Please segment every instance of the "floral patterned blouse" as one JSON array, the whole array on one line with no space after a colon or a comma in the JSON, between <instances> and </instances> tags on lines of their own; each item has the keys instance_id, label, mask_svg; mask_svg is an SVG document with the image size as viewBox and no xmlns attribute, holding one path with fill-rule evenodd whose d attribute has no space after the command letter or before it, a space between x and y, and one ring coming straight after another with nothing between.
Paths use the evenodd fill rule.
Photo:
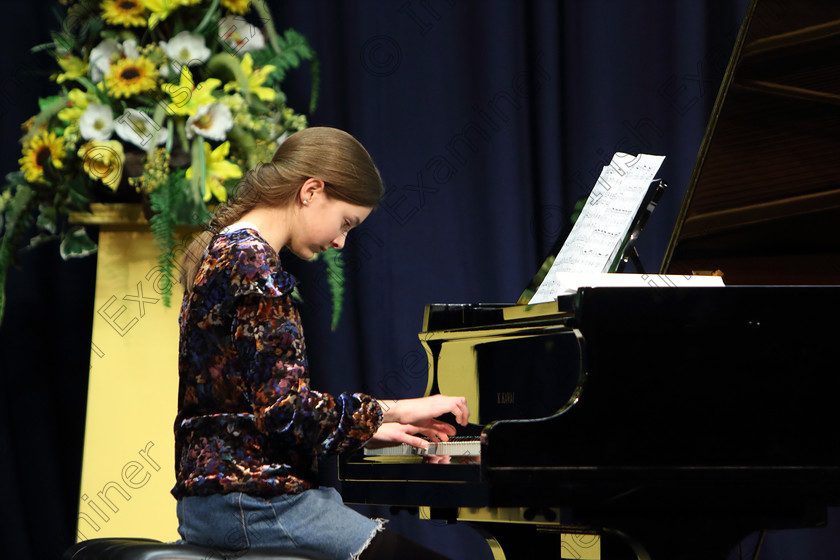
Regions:
<instances>
[{"instance_id":1,"label":"floral patterned blouse","mask_svg":"<svg viewBox=\"0 0 840 560\"><path fill-rule=\"evenodd\" d=\"M193 289L184 299L180 312L179 407L175 425L177 483L171 491L176 498L238 491L262 497L301 492L316 485L317 455L358 448L373 435L382 422L382 412L377 402L367 395L346 393L336 397L309 389L308 367L299 313L290 296L296 280L282 269L276 252L254 229L248 228L215 235L197 272Z\"/></svg>"}]
</instances>

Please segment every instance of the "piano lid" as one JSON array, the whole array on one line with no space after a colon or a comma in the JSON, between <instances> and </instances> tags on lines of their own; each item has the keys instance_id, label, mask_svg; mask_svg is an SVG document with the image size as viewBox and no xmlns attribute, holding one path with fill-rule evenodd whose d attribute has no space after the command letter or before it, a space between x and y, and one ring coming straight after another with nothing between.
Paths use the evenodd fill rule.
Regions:
<instances>
[{"instance_id":1,"label":"piano lid","mask_svg":"<svg viewBox=\"0 0 840 560\"><path fill-rule=\"evenodd\" d=\"M663 273L681 274L722 269L726 284L840 284L840 70L840 3L835 0L752 0L728 65L661 269Z\"/></svg>"}]
</instances>

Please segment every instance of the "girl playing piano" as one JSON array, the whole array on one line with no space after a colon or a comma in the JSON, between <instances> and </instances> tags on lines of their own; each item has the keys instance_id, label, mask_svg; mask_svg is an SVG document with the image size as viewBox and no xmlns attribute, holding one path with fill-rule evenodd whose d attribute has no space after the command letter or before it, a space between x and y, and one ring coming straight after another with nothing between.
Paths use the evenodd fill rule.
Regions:
<instances>
[{"instance_id":1,"label":"girl playing piano","mask_svg":"<svg viewBox=\"0 0 840 560\"><path fill-rule=\"evenodd\" d=\"M188 248L182 273L185 294L180 314L179 407L175 424L177 481L172 491L178 502L179 533L187 543L231 549L283 546L316 550L337 558L437 558L434 553L383 528L383 520L369 519L344 505L334 489L317 487L317 456L353 450L364 444L381 445L408 443L421 447L427 445L417 434L438 442L455 433L454 427L434 419L449 412L463 425L469 417L465 398L442 396L383 402L361 393L334 396L311 389L301 319L290 294L296 281L282 269L279 254L284 247L305 260L330 247L341 249L350 230L362 222L377 205L383 190L380 175L366 150L351 135L332 128L309 128L289 136L279 147L271 161L247 173L233 198L218 207L207 229Z\"/></svg>"}]
</instances>

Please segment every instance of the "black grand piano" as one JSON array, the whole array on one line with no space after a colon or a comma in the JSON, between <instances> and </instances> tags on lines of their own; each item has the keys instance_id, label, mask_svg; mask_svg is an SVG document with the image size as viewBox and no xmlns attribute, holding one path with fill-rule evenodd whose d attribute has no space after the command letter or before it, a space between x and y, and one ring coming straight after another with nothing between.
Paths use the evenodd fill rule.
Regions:
<instances>
[{"instance_id":1,"label":"black grand piano","mask_svg":"<svg viewBox=\"0 0 840 560\"><path fill-rule=\"evenodd\" d=\"M465 454L448 457L443 446L431 455L354 455L341 461L342 492L347 502L415 507L428 517L471 523L487 533L497 558L726 558L731 548L751 532L765 529L819 526L828 507L840 505L840 351L840 327L834 314L840 310L840 4L836 0L753 0L729 63L661 271L686 276L722 271L725 287L673 287L654 274L647 288L582 288L553 302L533 305L429 304L420 337L430 360L428 392L467 395L472 412L470 428L463 433L480 441Z\"/></svg>"}]
</instances>

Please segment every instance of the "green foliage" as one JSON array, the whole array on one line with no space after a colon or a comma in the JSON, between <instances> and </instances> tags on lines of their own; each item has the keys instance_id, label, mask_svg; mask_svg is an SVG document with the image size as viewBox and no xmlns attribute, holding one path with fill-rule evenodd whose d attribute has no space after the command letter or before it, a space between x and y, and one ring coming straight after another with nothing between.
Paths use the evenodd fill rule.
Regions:
<instances>
[{"instance_id":1,"label":"green foliage","mask_svg":"<svg viewBox=\"0 0 840 560\"><path fill-rule=\"evenodd\" d=\"M171 257L176 246L176 200L175 191L172 187L172 181L168 181L149 195L151 207L154 213L150 219L150 227L158 252L158 262L161 274L159 282L162 292L164 306L169 306L171 299L171 289L174 277L172 271L173 265Z\"/></svg>"},{"instance_id":2,"label":"green foliage","mask_svg":"<svg viewBox=\"0 0 840 560\"><path fill-rule=\"evenodd\" d=\"M210 214L203 202L194 200L190 195L190 190L184 186L187 182L184 170L175 170L168 176L168 180L157 189L149 194L150 205L153 213L150 219L150 228L159 254L158 259L161 275L160 283L164 305L169 306L171 299L171 288L175 280L173 270L178 264L173 261L177 244L176 228L180 225L198 225L209 220Z\"/></svg>"},{"instance_id":3,"label":"green foliage","mask_svg":"<svg viewBox=\"0 0 840 560\"><path fill-rule=\"evenodd\" d=\"M27 184L22 172L14 172L7 175L5 184L0 192L0 270L0 322L2 320L5 303L5 282L9 266L16 264L15 260L19 250L33 248L47 241L60 240L60 255L65 259L91 254L96 251L96 246L82 227L67 227L65 217L70 210L82 209L84 205L80 203L78 193L80 186L72 182L49 187L43 184ZM45 169L48 182L55 171L50 164ZM34 227L36 234L27 241L27 236Z\"/></svg>"},{"instance_id":4,"label":"green foliage","mask_svg":"<svg viewBox=\"0 0 840 560\"><path fill-rule=\"evenodd\" d=\"M21 140L21 172L10 173L0 191L0 321L5 300L3 292L7 270L20 251L51 241L58 241L61 258L81 257L95 252L96 246L81 226L67 224L72 212L90 212L92 202L137 202L146 196L151 208L150 228L158 251L164 304L170 304L177 226L203 224L211 217L205 202L225 198L220 192L204 192L221 181L229 195L234 189L238 167L244 173L273 151L277 137L307 127L306 116L287 106L282 83L288 72L309 62L312 86L308 112L315 110L320 82L318 58L304 36L290 29L278 34L265 0L253 1L247 18L258 23L256 32L265 34L268 45L248 52L253 60L253 73L244 62L245 52L233 53L233 46L219 37L219 20L234 14L218 0L207 0L174 6L165 16L152 10L147 26L124 25L104 17L102 0L74 0L65 2L66 16L55 11L61 26L50 33L50 41L30 50L50 56L55 61L55 94L38 99L38 113L26 122ZM120 116L131 110L150 116L149 127L167 132L166 141L138 143L116 129L99 136L83 128L81 116L94 103L112 112L114 122L126 123ZM183 88L189 99L182 98L181 74L173 70L176 57L161 46L182 31L188 31L212 53L203 63L190 66L190 75L195 84L211 79L221 80L199 104L199 88ZM100 62L140 58L154 68L154 87L134 91L125 84L116 88L106 77L115 78ZM200 108L213 102L227 105L233 121L223 136L205 135L188 124ZM331 251L325 259L334 308L332 327L337 328L344 294L343 266L340 253ZM256 70L269 65L275 68L267 78ZM223 142L229 142L224 158L215 156ZM106 53L113 47L117 52L92 57L92 51ZM275 91L276 99L266 94L266 89ZM215 155L207 158L205 146ZM185 177L189 166L192 180Z\"/></svg>"},{"instance_id":5,"label":"green foliage","mask_svg":"<svg viewBox=\"0 0 840 560\"><path fill-rule=\"evenodd\" d=\"M309 44L305 37L295 30L287 29L282 36L276 36L279 52L267 49L251 53L256 66L263 66L270 65L275 67L270 76L270 80L277 84L283 81L288 70L298 68L303 61L311 61L310 70L312 84L310 96L309 113L313 113L317 105L317 100L320 83L320 67L316 54Z\"/></svg>"},{"instance_id":6,"label":"green foliage","mask_svg":"<svg viewBox=\"0 0 840 560\"><path fill-rule=\"evenodd\" d=\"M322 254L326 265L327 279L331 294L332 300L332 309L331 330L336 331L342 311L344 295L345 274L344 273L344 263L342 255L340 251L331 248Z\"/></svg>"},{"instance_id":7,"label":"green foliage","mask_svg":"<svg viewBox=\"0 0 840 560\"><path fill-rule=\"evenodd\" d=\"M33 190L24 184L18 184L14 194L3 198L4 206L3 210L4 218L2 231L3 235L0 241L0 320L2 320L5 306L5 284L8 268L13 262L16 247L34 221L33 211L36 201Z\"/></svg>"},{"instance_id":8,"label":"green foliage","mask_svg":"<svg viewBox=\"0 0 840 560\"><path fill-rule=\"evenodd\" d=\"M61 96L51 96L46 98L38 98L38 104L40 112L47 111L52 106L61 101Z\"/></svg>"},{"instance_id":9,"label":"green foliage","mask_svg":"<svg viewBox=\"0 0 840 560\"><path fill-rule=\"evenodd\" d=\"M82 226L75 226L66 233L60 245L60 254L63 259L83 257L95 253L97 249L96 244L91 240Z\"/></svg>"},{"instance_id":10,"label":"green foliage","mask_svg":"<svg viewBox=\"0 0 840 560\"><path fill-rule=\"evenodd\" d=\"M584 197L577 200L574 206L572 213L570 217L570 223L573 224L577 221L586 203L588 197Z\"/></svg>"}]
</instances>

